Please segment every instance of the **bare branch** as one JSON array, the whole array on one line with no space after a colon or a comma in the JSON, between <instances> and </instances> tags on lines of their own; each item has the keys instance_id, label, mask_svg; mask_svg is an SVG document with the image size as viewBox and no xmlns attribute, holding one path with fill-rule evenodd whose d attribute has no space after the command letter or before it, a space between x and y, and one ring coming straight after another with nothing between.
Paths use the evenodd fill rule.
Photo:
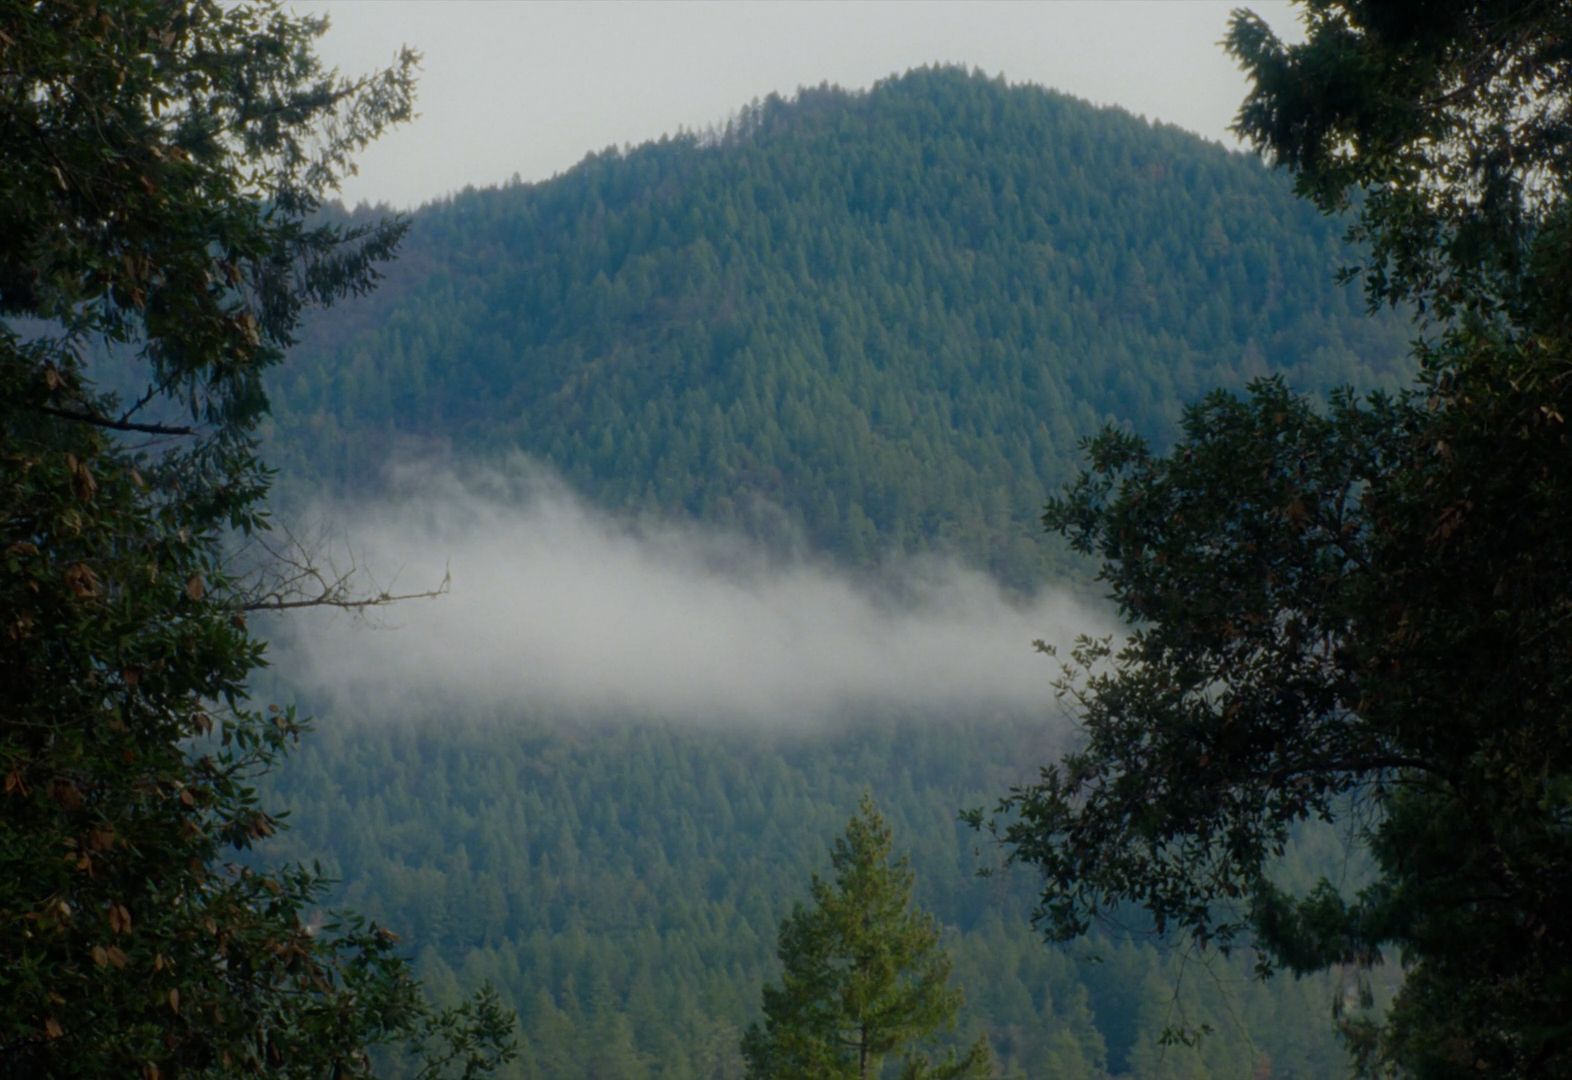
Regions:
<instances>
[{"instance_id":1,"label":"bare branch","mask_svg":"<svg viewBox=\"0 0 1572 1080\"><path fill-rule=\"evenodd\" d=\"M436 588L416 592L397 594L384 591L372 596L355 598L339 596L325 592L315 597L287 600L280 598L272 598L247 602L239 610L248 611L279 611L315 607L330 607L343 610L361 610L414 599L434 599L450 592L450 575L445 573L442 581Z\"/></svg>"},{"instance_id":2,"label":"bare branch","mask_svg":"<svg viewBox=\"0 0 1572 1080\"><path fill-rule=\"evenodd\" d=\"M174 376L170 375L158 382L150 383L145 392L131 405L123 412L119 419L118 423L127 423L131 417L152 401L167 394L174 382Z\"/></svg>"},{"instance_id":3,"label":"bare branch","mask_svg":"<svg viewBox=\"0 0 1572 1080\"><path fill-rule=\"evenodd\" d=\"M283 611L311 608L332 608L356 613L409 600L432 599L449 593L452 578L448 570L435 587L400 592L377 584L346 542L343 546L345 566L333 554L336 544L323 528L313 540L303 540L287 526L275 525L274 532L251 537L255 567L237 590L235 609L240 612ZM248 553L241 551L240 558L245 559Z\"/></svg>"},{"instance_id":4,"label":"bare branch","mask_svg":"<svg viewBox=\"0 0 1572 1080\"><path fill-rule=\"evenodd\" d=\"M60 418L84 423L108 429L162 435L175 435L186 436L198 434L196 428L132 422L124 420L115 420L90 412L62 409L41 404L33 406L36 410Z\"/></svg>"}]
</instances>

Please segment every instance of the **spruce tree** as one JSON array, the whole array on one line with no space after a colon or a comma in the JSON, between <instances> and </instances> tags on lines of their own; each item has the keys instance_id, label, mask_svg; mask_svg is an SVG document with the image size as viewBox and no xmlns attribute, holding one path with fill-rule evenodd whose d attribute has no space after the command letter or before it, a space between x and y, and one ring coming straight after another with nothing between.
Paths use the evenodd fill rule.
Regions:
<instances>
[{"instance_id":1,"label":"spruce tree","mask_svg":"<svg viewBox=\"0 0 1572 1080\"><path fill-rule=\"evenodd\" d=\"M912 907L913 875L905 858L891 862L892 833L867 794L832 854L833 882L813 876L811 909L798 904L781 925L778 950L783 967L781 983L764 988L764 1024L751 1026L742 1043L750 1078L868 1078L882 1075L886 1057L906 1050L899 1075L905 1078L960 1078L988 1076L992 1060L985 1038L980 1038L961 1059L952 1052L937 1066L910 1047L953 1023L963 998L960 990L949 985L951 966L932 916Z\"/></svg>"}]
</instances>

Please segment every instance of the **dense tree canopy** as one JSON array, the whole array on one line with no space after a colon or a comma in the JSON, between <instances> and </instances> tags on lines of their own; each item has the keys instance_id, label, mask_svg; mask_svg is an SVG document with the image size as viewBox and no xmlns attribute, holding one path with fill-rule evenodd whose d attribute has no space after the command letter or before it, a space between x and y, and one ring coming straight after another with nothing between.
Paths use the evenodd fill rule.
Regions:
<instances>
[{"instance_id":1,"label":"dense tree canopy","mask_svg":"<svg viewBox=\"0 0 1572 1080\"><path fill-rule=\"evenodd\" d=\"M1115 431L1093 442L1087 472L1047 507L1046 524L1104 562L1103 576L1132 627L1126 642L1086 642L1072 659L1063 686L1079 706L1087 745L1007 800L1001 827L1018 857L1044 870L1043 927L1065 939L1120 902L1139 901L1164 925L1228 945L1249 929L1267 967L1369 966L1393 949L1407 970L1402 992L1384 1018L1346 1022L1368 1069L1425 1076L1562 1074L1572 1067L1572 920L1572 727L1564 704L1572 674L1568 416L1572 341L1566 71L1572 12L1566 5L1317 3L1306 3L1307 41L1285 46L1250 14L1236 16L1229 45L1256 80L1239 129L1294 172L1301 190L1331 209L1357 202L1370 301L1409 300L1422 310L1419 383L1396 398L1337 395L1320 407L1268 379L1242 400L1220 393L1188 411L1183 438L1165 457ZM1352 816L1375 858L1376 879L1353 895L1330 884L1295 893L1274 882L1272 862L1301 820Z\"/></svg>"},{"instance_id":2,"label":"dense tree canopy","mask_svg":"<svg viewBox=\"0 0 1572 1080\"><path fill-rule=\"evenodd\" d=\"M1259 163L1179 131L1028 86L943 67L910 72L859 93L824 86L749 106L723 130L596 154L552 181L462 193L416 212L402 256L366 305L340 306L305 327L297 360L274 376L277 452L292 471L358 491L377 484L390 456L489 461L521 452L548 463L597 504L628 513L680 514L864 564L896 552L948 551L1030 589L1043 581L1052 549L1032 537L1042 495L1073 474L1078 441L1112 420L1165 443L1175 435L1181 402L1276 369L1302 389L1400 384L1402 320L1362 318L1358 289L1340 288L1328 273L1343 258L1339 222L1323 220Z\"/></svg>"},{"instance_id":3,"label":"dense tree canopy","mask_svg":"<svg viewBox=\"0 0 1572 1080\"><path fill-rule=\"evenodd\" d=\"M1364 318L1358 291L1336 286L1340 231L1261 164L1182 132L1035 88L940 68L909 73L861 93L821 87L745 109L729 129L596 154L558 179L461 193L421 210L377 293L308 321L290 363L274 370L269 437L289 474L366 492L398 451L483 466L520 450L551 463L595 501L623 512L696 517L857 562L895 551L954 550L1028 588L1042 585L1047 546L1031 537L1043 493L1072 473L1077 439L1112 417L1165 446L1177 434L1181 403L1214 383L1242 388L1254 374L1281 369L1296 388L1393 384L1404 321ZM805 737L799 747L707 731L576 731L552 715L473 717L464 701L442 702L410 730L367 721L318 733L277 781L296 809L283 845L303 859L320 851L349 903L418 940L419 971L443 991L491 978L522 1017L521 1075L706 1077L738 1070L737 1037L753 1016L780 919L866 784L911 845L920 905L940 918L969 1000L956 1050L986 1030L1003 1072L1058 1076L1332 1076L1344 1060L1315 1006L1331 995L1329 977L1239 988L1243 959L1172 989L1182 964L1134 932L1103 935L1088 950L1032 950L1029 882L968 881L975 864L951 816L1026 775L1007 764L1045 753L1043 727L1008 722L951 728L923 717L887 731L846 718L844 737ZM1180 1021L1216 1029L1195 1051L1160 1045L1163 1028Z\"/></svg>"},{"instance_id":4,"label":"dense tree canopy","mask_svg":"<svg viewBox=\"0 0 1572 1080\"><path fill-rule=\"evenodd\" d=\"M263 651L246 626L244 593L225 559L225 536L265 527L259 504L270 474L253 451L255 426L267 407L261 376L290 343L304 307L364 291L403 231L397 221L347 228L310 222L359 147L410 112L413 55L360 82L322 71L310 49L323 24L286 15L277 5L131 0L106 5L6 2L0 8L0 643L0 1075L38 1077L365 1073L369 1043L432 1034L444 1044L431 1066L482 1064L506 1028L488 1001L476 1015L429 1014L386 933L353 920L309 924L317 883L305 870L261 871L223 861L278 828L248 786L304 727L291 712L251 707L245 686Z\"/></svg>"},{"instance_id":5,"label":"dense tree canopy","mask_svg":"<svg viewBox=\"0 0 1572 1080\"><path fill-rule=\"evenodd\" d=\"M416 972L439 1003L458 1002L465 987L491 982L520 1019L520 1059L499 1076L705 1080L742 1073L739 1036L759 1015L761 986L779 978L777 931L815 872L829 878L829 850L867 789L911 858L914 906L935 916L966 1000L954 1030L935 1039L935 1057L988 1036L1000 1075L1082 1080L1248 1076L1269 1064L1275 1077L1309 1080L1346 1073L1348 1058L1324 1012L1337 980L1325 975L1257 982L1244 955L1198 970L1135 923L1128 930L1099 928L1087 944L1044 950L1029 923L1036 883L1029 872L978 877L974 837L954 813L1031 774L1029 760L1056 743L1040 717L900 716L846 718L822 731L785 734L639 721L582 727L549 712L474 709L451 702L431 707L429 721L391 722L381 713L334 715L270 779L270 801L289 808L291 829L269 842L281 857L321 858L325 872L342 881L335 899L399 930L416 952ZM1336 834L1330 828L1300 839L1284 871L1307 885L1342 857ZM1162 1045L1163 1030L1180 1021L1215 1032L1194 1048Z\"/></svg>"}]
</instances>

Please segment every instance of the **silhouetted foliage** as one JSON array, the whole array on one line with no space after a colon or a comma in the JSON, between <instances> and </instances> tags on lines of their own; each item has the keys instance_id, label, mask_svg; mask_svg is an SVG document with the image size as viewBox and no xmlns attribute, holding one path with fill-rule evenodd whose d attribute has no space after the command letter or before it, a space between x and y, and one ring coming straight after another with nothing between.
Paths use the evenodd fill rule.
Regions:
<instances>
[{"instance_id":1,"label":"silhouetted foliage","mask_svg":"<svg viewBox=\"0 0 1572 1080\"><path fill-rule=\"evenodd\" d=\"M1407 969L1403 987L1386 1016L1344 1018L1367 1072L1428 1076L1548 1076L1572 1070L1567 994L1572 974L1572 730L1565 705L1572 673L1568 415L1572 356L1572 217L1569 210L1567 5L1306 3L1307 41L1286 46L1249 13L1236 16L1229 44L1256 80L1239 129L1295 172L1300 189L1331 210L1359 202L1355 234L1371 244L1365 266L1370 302L1411 301L1422 312L1418 383L1396 397L1335 395L1323 409L1271 379L1253 385L1244 401L1218 393L1188 412L1183 439L1164 457L1124 433L1108 432L1091 443L1088 470L1046 509L1046 525L1104 561L1103 576L1132 628L1127 642L1085 642L1062 684L1080 708L1087 744L1006 800L1002 835L1045 875L1040 919L1051 937L1070 939L1113 905L1137 901L1165 926L1229 947L1249 928L1264 962L1303 972L1372 964L1394 949ZM1355 814L1377 871L1365 889L1287 889L1268 872L1297 821Z\"/></svg>"},{"instance_id":2,"label":"silhouetted foliage","mask_svg":"<svg viewBox=\"0 0 1572 1080\"><path fill-rule=\"evenodd\" d=\"M433 1040L432 1068L472 1070L506 1053L507 1021L489 996L467 1011L432 1013L385 932L348 915L312 923L319 879L300 867L256 871L224 860L277 830L251 786L305 727L292 712L252 707L245 688L264 651L247 626L225 558L224 536L266 527L260 505L270 474L254 451L255 430L267 407L261 372L283 356L304 308L365 291L404 230L399 221L350 226L312 221L355 149L410 112L413 55L360 82L322 72L310 48L322 24L289 16L274 4L37 4L8 0L0 6L0 576L0 1075L22 1077L365 1074L369 1044Z\"/></svg>"}]
</instances>

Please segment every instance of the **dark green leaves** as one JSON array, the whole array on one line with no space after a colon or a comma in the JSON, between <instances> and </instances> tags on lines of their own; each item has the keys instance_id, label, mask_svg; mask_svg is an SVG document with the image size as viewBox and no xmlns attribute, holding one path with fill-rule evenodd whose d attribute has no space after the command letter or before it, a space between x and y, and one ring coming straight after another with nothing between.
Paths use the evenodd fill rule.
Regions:
<instances>
[{"instance_id":1,"label":"dark green leaves","mask_svg":"<svg viewBox=\"0 0 1572 1080\"><path fill-rule=\"evenodd\" d=\"M1246 894L1300 820L1327 815L1337 793L1402 765L1398 751L1358 721L1358 687L1342 644L1371 558L1361 508L1377 485L1403 410L1389 402L1335 399L1327 416L1270 379L1254 386L1247 400L1216 394L1186 414L1186 437L1165 457L1153 456L1139 440L1111 431L1088 445L1090 469L1045 511L1045 524L1107 560L1102 576L1133 630L1123 643L1084 641L1070 657L1058 687L1076 706L1087 735L1084 749L1045 771L1042 781L1009 803L1020 817L1004 829L1021 857L1041 865L1050 886L1044 897L1045 928L1063 938L1083 931L1088 917L1134 898L1150 909L1158 924L1229 942L1243 927L1242 912L1228 905Z\"/></svg>"},{"instance_id":2,"label":"dark green leaves","mask_svg":"<svg viewBox=\"0 0 1572 1080\"><path fill-rule=\"evenodd\" d=\"M1567 1072L1572 1036L1564 1018L1572 955L1572 851L1565 797L1572 745L1565 703L1572 692L1572 489L1566 416L1572 402L1567 289L1568 14L1565 5L1316 3L1306 3L1308 40L1287 47L1247 12L1236 16L1229 44L1256 80L1238 129L1286 165L1324 210L1358 202L1370 302L1413 301L1432 316L1416 388L1395 400L1332 396L1323 413L1269 381L1242 400L1216 394L1187 414L1184 438L1163 458L1118 435L1092 445L1088 470L1045 514L1046 525L1106 560L1102 576L1132 626L1126 643L1079 650L1061 683L1086 725L1086 747L1004 802L1003 835L1046 875L1042 917L1050 934L1068 937L1120 902L1138 902L1165 928L1228 944L1250 928L1265 960L1303 972L1400 954L1409 971L1389 1016L1343 1020L1367 1071L1536 1077ZM1375 861L1376 880L1353 897L1326 884L1295 897L1269 880L1296 823L1310 817L1351 817Z\"/></svg>"},{"instance_id":3,"label":"dark green leaves","mask_svg":"<svg viewBox=\"0 0 1572 1080\"><path fill-rule=\"evenodd\" d=\"M1563 199L1572 164L1567 148L1572 129L1572 56L1566 45L1567 15L1560 4L1534 5L1503 1L1430 3L1353 0L1305 4L1306 40L1291 46L1275 37L1260 18L1244 10L1235 15L1226 46L1253 79L1253 90L1240 109L1235 130L1293 172L1300 191L1325 209L1359 208L1354 237L1371 245L1365 275L1370 302L1411 301L1443 320L1465 309L1486 313L1521 303L1516 290L1526 251L1552 208Z\"/></svg>"},{"instance_id":4,"label":"dark green leaves","mask_svg":"<svg viewBox=\"0 0 1572 1080\"><path fill-rule=\"evenodd\" d=\"M390 937L358 923L313 925L322 881L305 869L262 870L228 861L278 829L249 784L275 763L304 727L292 714L252 708L246 682L262 662L264 643L248 634L224 536L259 528L270 472L255 454L254 429L268 408L260 373L283 357L305 306L365 290L403 228L397 221L348 232L310 222L358 146L410 110L412 58L364 83L322 73L310 48L321 27L269 5L133 0L111 4L39 4L0 2L0 405L0 777L0 1074L22 1076L365 1075L367 1048L433 1024L459 1039L457 1060L508 1053L506 1034L487 1001L471 1016L431 1017Z\"/></svg>"}]
</instances>

